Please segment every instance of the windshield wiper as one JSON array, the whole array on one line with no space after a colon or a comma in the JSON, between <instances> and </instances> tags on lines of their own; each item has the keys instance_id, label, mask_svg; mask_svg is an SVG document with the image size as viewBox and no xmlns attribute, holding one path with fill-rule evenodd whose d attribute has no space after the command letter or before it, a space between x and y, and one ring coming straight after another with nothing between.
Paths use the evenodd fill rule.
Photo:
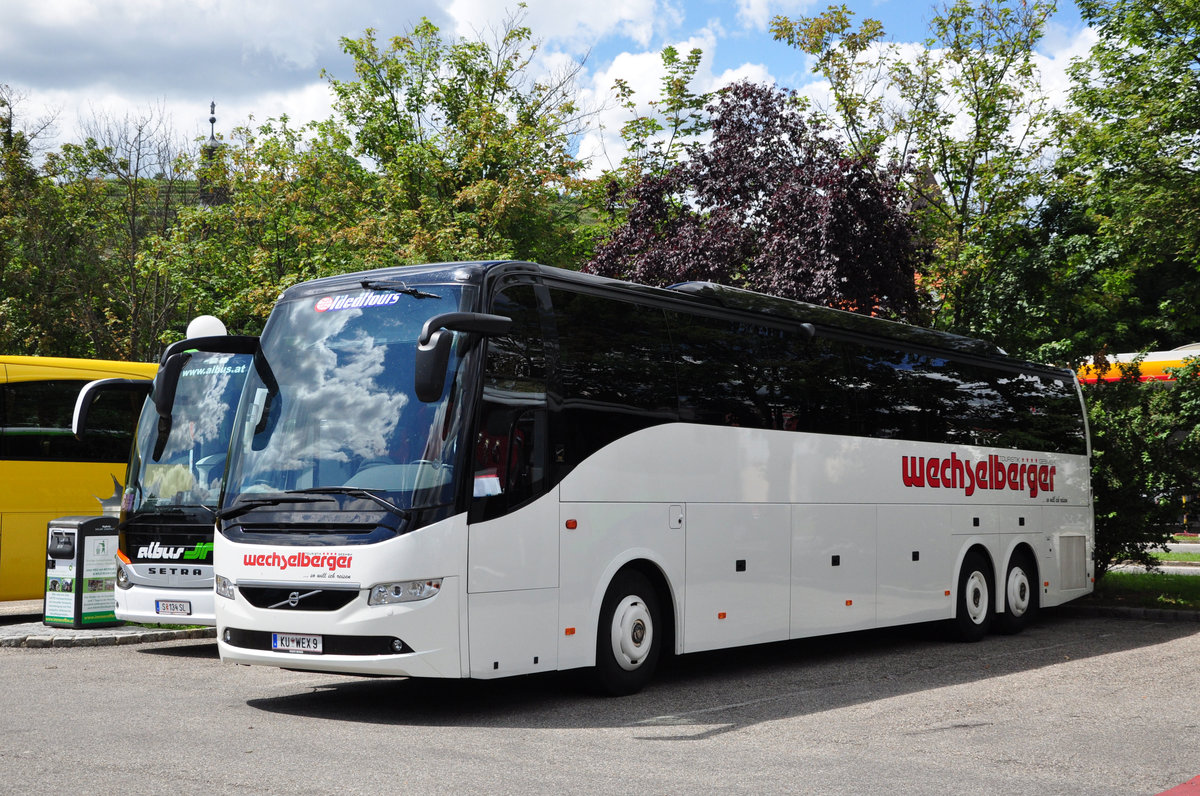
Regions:
<instances>
[{"instance_id":1,"label":"windshield wiper","mask_svg":"<svg viewBox=\"0 0 1200 796\"><path fill-rule=\"evenodd\" d=\"M362 280L360 283L363 288L369 290L385 291L394 292L414 297L418 299L424 299L428 298L441 299L440 295L435 294L422 291L416 288L410 288L404 282L398 281L376 280Z\"/></svg>"},{"instance_id":2,"label":"windshield wiper","mask_svg":"<svg viewBox=\"0 0 1200 796\"><path fill-rule=\"evenodd\" d=\"M140 516L145 515L187 515L189 509L198 509L208 513L212 517L217 517L217 512L212 507L202 504L171 504L155 505L143 503L133 514Z\"/></svg>"},{"instance_id":3,"label":"windshield wiper","mask_svg":"<svg viewBox=\"0 0 1200 796\"><path fill-rule=\"evenodd\" d=\"M326 502L332 500L331 498L297 496L293 493L285 493L277 496L249 499L228 508L215 512L215 517L219 519L229 519L259 508L287 503L305 503Z\"/></svg>"},{"instance_id":4,"label":"windshield wiper","mask_svg":"<svg viewBox=\"0 0 1200 796\"><path fill-rule=\"evenodd\" d=\"M406 520L410 519L411 511L400 507L378 495L372 490L354 487L313 487L294 491L298 493L313 494L334 494L369 499L376 503L390 512Z\"/></svg>"}]
</instances>

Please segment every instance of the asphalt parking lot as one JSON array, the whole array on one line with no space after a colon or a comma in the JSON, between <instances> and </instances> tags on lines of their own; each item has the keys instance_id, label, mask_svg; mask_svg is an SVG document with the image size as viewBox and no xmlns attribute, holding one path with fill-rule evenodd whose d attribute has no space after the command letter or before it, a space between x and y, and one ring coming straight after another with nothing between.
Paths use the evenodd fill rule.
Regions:
<instances>
[{"instance_id":1,"label":"asphalt parking lot","mask_svg":"<svg viewBox=\"0 0 1200 796\"><path fill-rule=\"evenodd\" d=\"M640 695L615 700L591 696L568 674L489 681L421 681L346 677L221 664L211 639L180 639L120 645L0 648L7 749L0 757L0 791L16 793L51 781L59 791L107 793L119 786L147 792L362 793L418 788L450 792L540 793L835 793L1158 794L1200 776L1200 714L1187 686L1200 658L1200 622L1108 617L1062 608L1019 636L992 636L977 644L947 643L932 626L862 633L689 656L675 661Z\"/></svg>"}]
</instances>

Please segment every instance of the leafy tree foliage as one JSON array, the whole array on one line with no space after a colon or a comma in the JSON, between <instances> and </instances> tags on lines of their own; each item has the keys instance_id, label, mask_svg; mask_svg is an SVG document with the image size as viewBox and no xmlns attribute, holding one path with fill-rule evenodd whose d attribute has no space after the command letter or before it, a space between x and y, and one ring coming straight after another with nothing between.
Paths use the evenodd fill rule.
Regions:
<instances>
[{"instance_id":1,"label":"leafy tree foliage","mask_svg":"<svg viewBox=\"0 0 1200 796\"><path fill-rule=\"evenodd\" d=\"M150 112L137 119L94 119L85 144L65 144L60 151L47 154L41 167L33 165L28 136L14 125L11 106L4 132L4 169L0 179L0 233L4 288L0 341L5 351L143 359L153 356L155 328L172 312L176 297L156 274L145 272L141 259L147 239L166 232L179 205L188 200L181 175L175 168L175 150L160 114Z\"/></svg>"},{"instance_id":2,"label":"leafy tree foliage","mask_svg":"<svg viewBox=\"0 0 1200 796\"><path fill-rule=\"evenodd\" d=\"M1096 562L1099 575L1114 561L1130 560L1148 566L1155 565L1150 552L1165 545L1185 511L1185 498L1196 498L1200 481L1200 357L1175 370L1175 382L1139 382L1139 364L1113 365L1120 373L1119 380L1098 383L1086 389L1092 428L1093 462L1092 482L1096 527Z\"/></svg>"},{"instance_id":3,"label":"leafy tree foliage","mask_svg":"<svg viewBox=\"0 0 1200 796\"><path fill-rule=\"evenodd\" d=\"M223 200L210 206L199 206L182 213L169 234L158 239L147 259L182 285L180 323L199 313L210 313L222 318L230 329L253 334L260 330L280 291L297 282L326 275L397 262L394 248L375 236L370 200L376 189L374 176L349 153L350 137L332 121L297 130L285 118L264 123L257 128L238 127L231 142L219 148L215 157L190 165Z\"/></svg>"},{"instance_id":4,"label":"leafy tree foliage","mask_svg":"<svg viewBox=\"0 0 1200 796\"><path fill-rule=\"evenodd\" d=\"M654 284L693 280L711 280L866 313L904 315L914 308L913 276L919 253L902 207L898 186L899 168L844 154L816 121L806 119L788 91L743 82L724 89L709 107L711 142L691 147L688 158L661 175L647 173L629 192L628 219L599 250L586 270Z\"/></svg>"},{"instance_id":5,"label":"leafy tree foliage","mask_svg":"<svg viewBox=\"0 0 1200 796\"><path fill-rule=\"evenodd\" d=\"M644 175L660 176L683 159L689 146L710 128L705 109L712 97L707 93L697 93L691 88L702 57L702 50L694 48L682 59L675 47L667 46L661 52L663 71L659 98L648 102L650 114L639 113L634 92L626 80L618 79L614 87L619 102L631 115L619 132L628 150L618 171L636 180Z\"/></svg>"},{"instance_id":6,"label":"leafy tree foliage","mask_svg":"<svg viewBox=\"0 0 1200 796\"><path fill-rule=\"evenodd\" d=\"M58 185L69 221L80 234L72 253L79 298L77 319L83 326L97 355L138 360L153 359L158 349L157 331L174 318L180 293L179 283L144 260L151 241L169 232L181 207L198 201L194 183L180 167L179 157L184 150L160 111L150 110L138 115L119 118L96 116L86 126L87 137L82 145L69 143L47 157L45 169Z\"/></svg>"},{"instance_id":7,"label":"leafy tree foliage","mask_svg":"<svg viewBox=\"0 0 1200 796\"><path fill-rule=\"evenodd\" d=\"M356 79L352 81L329 77L337 111L356 141L356 153L373 160L380 175L378 198L379 223L405 262L514 257L558 265L570 264L576 251L573 229L580 205L574 200L580 165L572 156L573 141L585 118L575 103L574 83L580 64L545 80L529 80L529 66L538 48L519 16L510 18L491 43L461 39L446 40L434 24L424 19L405 35L394 37L381 47L371 29L360 39L342 39L343 49L354 58Z\"/></svg>"},{"instance_id":8,"label":"leafy tree foliage","mask_svg":"<svg viewBox=\"0 0 1200 796\"><path fill-rule=\"evenodd\" d=\"M914 178L907 183L914 210L933 255L920 277L934 324L961 333L992 338L1010 322L1006 308L991 304L989 286L1020 262L1020 243L1042 193L1043 159L1051 142L1050 116L1032 59L1053 3L1000 0L956 0L935 10L925 46L912 54L884 42L885 31L876 20L866 19L856 31L846 7L831 7L817 18L775 18L774 36L815 57L814 69L830 81L835 106L829 114L860 154L890 149L898 159L914 158Z\"/></svg>"},{"instance_id":9,"label":"leafy tree foliage","mask_svg":"<svg viewBox=\"0 0 1200 796\"><path fill-rule=\"evenodd\" d=\"M1097 330L1098 339L1119 350L1171 347L1200 340L1200 318L1195 311L1200 295L1200 164L1200 6L1179 0L1087 0L1078 4L1086 20L1096 28L1100 38L1087 58L1073 66L1073 112L1065 119L1070 134L1066 154L1059 164L1064 188L1096 227L1094 246L1110 255L1095 277L1112 297L1107 329Z\"/></svg>"},{"instance_id":10,"label":"leafy tree foliage","mask_svg":"<svg viewBox=\"0 0 1200 796\"><path fill-rule=\"evenodd\" d=\"M529 81L529 63L536 48L527 29L512 18L492 43L446 38L427 20L381 46L372 30L359 39L342 39L343 48L354 58L356 80L328 77L335 96L335 118L297 130L284 119L240 129L203 175L228 201L186 214L152 255L157 263L187 277L186 303L196 312L214 312L236 330L252 332L260 329L279 291L296 282L325 275L405 263L517 257L564 266L578 262L580 201L578 164L570 154L572 136L582 121L573 101L573 69L548 81Z\"/></svg>"},{"instance_id":11,"label":"leafy tree foliage","mask_svg":"<svg viewBox=\"0 0 1200 796\"><path fill-rule=\"evenodd\" d=\"M43 176L33 162L32 136L18 112L23 97L6 85L0 85L0 350L6 353L52 355L87 349L87 342L72 317L75 306L74 278L67 264L74 237L65 216L60 196L52 182Z\"/></svg>"}]
</instances>

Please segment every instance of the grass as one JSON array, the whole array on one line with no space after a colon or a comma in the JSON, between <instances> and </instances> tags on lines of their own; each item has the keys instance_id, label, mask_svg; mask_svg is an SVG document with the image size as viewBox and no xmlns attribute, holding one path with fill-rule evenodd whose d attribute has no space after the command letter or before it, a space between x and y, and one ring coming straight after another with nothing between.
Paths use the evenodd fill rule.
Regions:
<instances>
[{"instance_id":1,"label":"grass","mask_svg":"<svg viewBox=\"0 0 1200 796\"><path fill-rule=\"evenodd\" d=\"M1156 552L1151 555L1157 560L1164 563L1200 563L1200 553L1184 552Z\"/></svg>"},{"instance_id":2,"label":"grass","mask_svg":"<svg viewBox=\"0 0 1200 796\"><path fill-rule=\"evenodd\" d=\"M1108 572L1095 584L1095 592L1088 600L1097 605L1186 610L1200 610L1200 575L1180 575L1157 573Z\"/></svg>"}]
</instances>

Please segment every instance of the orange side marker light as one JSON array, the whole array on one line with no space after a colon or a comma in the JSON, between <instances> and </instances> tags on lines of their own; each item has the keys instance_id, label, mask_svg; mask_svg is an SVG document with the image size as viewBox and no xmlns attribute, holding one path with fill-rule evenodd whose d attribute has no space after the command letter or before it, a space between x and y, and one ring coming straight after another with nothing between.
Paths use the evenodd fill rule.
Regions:
<instances>
[{"instance_id":1,"label":"orange side marker light","mask_svg":"<svg viewBox=\"0 0 1200 796\"><path fill-rule=\"evenodd\" d=\"M575 635L576 631L576 627L566 627L564 633L567 636L571 636Z\"/></svg>"}]
</instances>

